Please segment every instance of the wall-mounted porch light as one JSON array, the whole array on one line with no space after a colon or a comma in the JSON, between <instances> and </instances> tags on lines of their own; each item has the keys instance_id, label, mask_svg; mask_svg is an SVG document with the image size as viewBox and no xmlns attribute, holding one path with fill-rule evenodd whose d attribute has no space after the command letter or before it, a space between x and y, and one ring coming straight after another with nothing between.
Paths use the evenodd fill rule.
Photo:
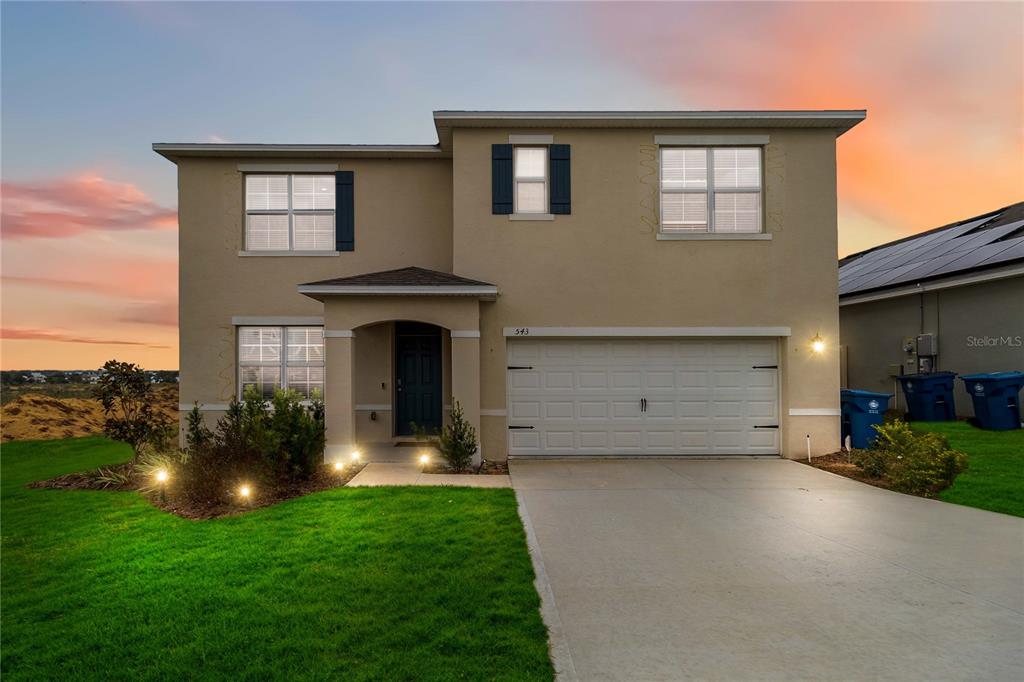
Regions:
<instances>
[{"instance_id":1,"label":"wall-mounted porch light","mask_svg":"<svg viewBox=\"0 0 1024 682\"><path fill-rule=\"evenodd\" d=\"M824 340L817 333L811 341L810 347L813 352L818 354L822 353L825 349L825 344Z\"/></svg>"}]
</instances>

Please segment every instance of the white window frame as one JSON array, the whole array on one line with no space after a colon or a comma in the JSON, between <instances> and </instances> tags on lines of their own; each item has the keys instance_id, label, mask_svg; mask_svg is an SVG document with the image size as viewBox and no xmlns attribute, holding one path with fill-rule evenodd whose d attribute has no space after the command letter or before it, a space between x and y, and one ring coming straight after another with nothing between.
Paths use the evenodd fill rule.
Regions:
<instances>
[{"instance_id":1,"label":"white window frame","mask_svg":"<svg viewBox=\"0 0 1024 682\"><path fill-rule=\"evenodd\" d=\"M535 144L519 144L513 146L513 214L525 216L543 216L550 213L550 150L549 145ZM544 188L544 199L541 211L520 211L518 204L518 186L519 182L543 182ZM544 176L526 176L520 177L518 171L518 158L516 152L520 149L535 149L542 150L544 154Z\"/></svg>"},{"instance_id":2,"label":"white window frame","mask_svg":"<svg viewBox=\"0 0 1024 682\"><path fill-rule=\"evenodd\" d=\"M329 248L309 251L309 253L321 253L325 254L336 252L337 228L336 208L324 209L294 209L293 181L296 176L327 176L331 174L321 172L299 173L249 172L243 174L243 201L245 208L245 221L243 238L244 246L244 253L248 255L264 253L269 254L281 253L283 249L268 249L252 248L248 242L250 216L259 215L288 215L288 245L284 251L291 252L298 252L295 248L295 215L331 215L333 227ZM287 176L287 187L288 209L249 209L247 185L249 176L255 177L266 176Z\"/></svg>"},{"instance_id":3,"label":"white window frame","mask_svg":"<svg viewBox=\"0 0 1024 682\"><path fill-rule=\"evenodd\" d=\"M324 358L322 363L310 362L288 362L288 329L300 329L316 328L324 331L323 325L265 325L236 325L236 387L238 400L242 400L243 392L242 370L246 367L270 367L277 366L279 370L278 388L284 389L288 387L287 369L298 367L324 367L324 378L321 390L321 399L324 399L326 391L326 333L324 337L323 352ZM275 329L280 332L281 343L278 363L258 362L243 362L241 358L241 330L254 328ZM308 402L309 398L304 398L302 402Z\"/></svg>"},{"instance_id":4,"label":"white window frame","mask_svg":"<svg viewBox=\"0 0 1024 682\"><path fill-rule=\"evenodd\" d=\"M660 145L659 150L659 181L658 206L659 234L672 236L712 234L727 235L756 235L765 233L764 214L764 156L763 145L720 145L710 146L678 145ZM714 181L714 151L721 149L752 149L758 151L759 188L716 188ZM715 195L717 191L730 194L759 194L759 230L755 232L716 232L714 223ZM704 189L674 188L666 190L664 186L664 169L663 154L666 149L703 149L706 153L706 185ZM663 194L705 194L707 205L707 225L705 230L670 227L666 228L664 224L662 205Z\"/></svg>"}]
</instances>

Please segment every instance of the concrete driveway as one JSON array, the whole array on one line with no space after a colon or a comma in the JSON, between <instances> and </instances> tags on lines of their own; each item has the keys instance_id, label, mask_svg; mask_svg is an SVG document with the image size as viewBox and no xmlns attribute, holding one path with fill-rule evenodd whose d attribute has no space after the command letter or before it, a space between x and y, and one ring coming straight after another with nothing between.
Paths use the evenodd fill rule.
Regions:
<instances>
[{"instance_id":1,"label":"concrete driveway","mask_svg":"<svg viewBox=\"0 0 1024 682\"><path fill-rule=\"evenodd\" d=\"M786 460L513 461L511 471L534 558L556 665L562 679L601 680L756 679L837 679L1024 680L1024 519L884 491Z\"/></svg>"}]
</instances>

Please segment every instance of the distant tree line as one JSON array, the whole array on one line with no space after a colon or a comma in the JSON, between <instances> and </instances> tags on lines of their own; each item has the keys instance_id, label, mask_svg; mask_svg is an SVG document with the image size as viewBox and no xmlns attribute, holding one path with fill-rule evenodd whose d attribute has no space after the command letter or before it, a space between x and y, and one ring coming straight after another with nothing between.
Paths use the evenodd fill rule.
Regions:
<instances>
[{"instance_id":1,"label":"distant tree line","mask_svg":"<svg viewBox=\"0 0 1024 682\"><path fill-rule=\"evenodd\" d=\"M99 379L101 370L5 370L0 373L0 382L6 385L15 385L37 383L62 384L89 384L96 383ZM154 370L144 372L151 383L176 383L178 379L178 372L173 370Z\"/></svg>"}]
</instances>

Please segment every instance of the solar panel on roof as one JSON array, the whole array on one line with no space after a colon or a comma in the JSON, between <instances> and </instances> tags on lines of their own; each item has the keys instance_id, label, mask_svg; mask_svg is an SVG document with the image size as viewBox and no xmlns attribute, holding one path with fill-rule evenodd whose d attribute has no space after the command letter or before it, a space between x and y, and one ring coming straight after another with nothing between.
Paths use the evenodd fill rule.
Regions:
<instances>
[{"instance_id":1,"label":"solar panel on roof","mask_svg":"<svg viewBox=\"0 0 1024 682\"><path fill-rule=\"evenodd\" d=\"M884 246L841 261L839 272L839 295L915 283L923 279L989 267L1018 260L1024 260L1024 236L1015 235L1024 225L1024 201L1000 211L935 230L915 238Z\"/></svg>"}]
</instances>

